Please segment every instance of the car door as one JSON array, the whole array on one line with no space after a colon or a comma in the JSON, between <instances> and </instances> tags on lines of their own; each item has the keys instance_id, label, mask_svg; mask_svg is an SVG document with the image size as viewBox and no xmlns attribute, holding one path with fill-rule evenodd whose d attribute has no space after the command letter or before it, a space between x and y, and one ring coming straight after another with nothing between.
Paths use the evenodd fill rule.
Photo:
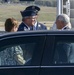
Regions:
<instances>
[{"instance_id":1,"label":"car door","mask_svg":"<svg viewBox=\"0 0 74 75\"><path fill-rule=\"evenodd\" d=\"M74 34L64 34L60 35L61 34L57 35L52 35L54 36L49 35L49 39L50 39L50 38L54 40L49 40L49 45L48 43L47 46L47 48L46 46L45 51L43 55L44 55L42 64L41 68L40 75L74 75Z\"/></svg>"},{"instance_id":2,"label":"car door","mask_svg":"<svg viewBox=\"0 0 74 75\"><path fill-rule=\"evenodd\" d=\"M36 34L38 35L33 34L29 35L31 34L27 34L27 35L22 33L20 34L15 33L17 34L13 35L15 34L8 34L1 37L0 38L0 74L3 75L11 75L11 74L15 75L19 74L20 75L39 75L39 72L41 61L43 50L44 45L45 41L45 35L40 35ZM23 59L27 62L24 64L19 61L15 62L14 60L16 59L16 60L20 59L18 60L23 60ZM24 57L21 59L22 58L17 58L17 54L18 56L20 54ZM22 50L22 51L20 50L18 49L21 49L17 47L20 46ZM23 52L23 55L22 53Z\"/></svg>"}]
</instances>

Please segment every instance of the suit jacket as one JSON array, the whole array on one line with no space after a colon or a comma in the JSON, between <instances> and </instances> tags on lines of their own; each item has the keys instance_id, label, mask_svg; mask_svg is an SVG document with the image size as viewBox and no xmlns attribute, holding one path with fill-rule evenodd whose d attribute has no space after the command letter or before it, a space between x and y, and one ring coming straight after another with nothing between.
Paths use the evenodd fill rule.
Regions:
<instances>
[{"instance_id":1,"label":"suit jacket","mask_svg":"<svg viewBox=\"0 0 74 75\"><path fill-rule=\"evenodd\" d=\"M44 24L37 22L36 29L37 30L47 30L47 28Z\"/></svg>"},{"instance_id":2,"label":"suit jacket","mask_svg":"<svg viewBox=\"0 0 74 75\"><path fill-rule=\"evenodd\" d=\"M47 30L47 27L44 25L38 22L37 23L36 27L34 26L33 30ZM30 26L29 28L26 24L25 26L25 23L22 22L19 26L18 31L23 31L30 30Z\"/></svg>"}]
</instances>

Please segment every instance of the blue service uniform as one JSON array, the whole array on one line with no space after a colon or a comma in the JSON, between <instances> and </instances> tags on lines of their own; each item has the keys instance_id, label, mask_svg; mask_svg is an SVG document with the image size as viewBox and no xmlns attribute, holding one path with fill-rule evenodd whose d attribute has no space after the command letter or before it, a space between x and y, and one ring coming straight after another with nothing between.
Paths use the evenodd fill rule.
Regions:
<instances>
[{"instance_id":1,"label":"blue service uniform","mask_svg":"<svg viewBox=\"0 0 74 75\"><path fill-rule=\"evenodd\" d=\"M27 25L24 25L26 24L22 22L19 26L18 31L24 31L29 30Z\"/></svg>"},{"instance_id":2,"label":"blue service uniform","mask_svg":"<svg viewBox=\"0 0 74 75\"><path fill-rule=\"evenodd\" d=\"M33 27L33 30L47 30L47 27L44 25L38 22L37 21L37 25ZM19 26L18 31L22 31L31 30L30 27L29 27L26 25L25 24L23 21Z\"/></svg>"},{"instance_id":3,"label":"blue service uniform","mask_svg":"<svg viewBox=\"0 0 74 75\"><path fill-rule=\"evenodd\" d=\"M35 25L34 26L30 26L30 27L23 22L19 25L18 31L22 31L31 30L47 30L47 27L44 25L36 21ZM29 6L31 7L27 7L26 10L22 11L21 10L21 14L23 18L26 17L32 16L36 16L38 12L37 12L38 10L39 12L40 8L36 6ZM36 11L36 10L37 10L37 11Z\"/></svg>"},{"instance_id":4,"label":"blue service uniform","mask_svg":"<svg viewBox=\"0 0 74 75\"><path fill-rule=\"evenodd\" d=\"M37 22L36 26L36 30L47 30L47 27L41 23Z\"/></svg>"}]
</instances>

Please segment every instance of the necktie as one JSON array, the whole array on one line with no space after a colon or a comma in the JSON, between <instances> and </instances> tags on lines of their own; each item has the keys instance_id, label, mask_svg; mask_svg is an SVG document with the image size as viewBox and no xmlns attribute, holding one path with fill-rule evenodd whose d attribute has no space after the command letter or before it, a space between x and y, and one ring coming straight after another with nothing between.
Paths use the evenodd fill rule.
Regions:
<instances>
[{"instance_id":1,"label":"necktie","mask_svg":"<svg viewBox=\"0 0 74 75\"><path fill-rule=\"evenodd\" d=\"M33 26L33 30L36 30L35 26Z\"/></svg>"},{"instance_id":2,"label":"necktie","mask_svg":"<svg viewBox=\"0 0 74 75\"><path fill-rule=\"evenodd\" d=\"M31 25L30 30L33 30L33 26L32 27Z\"/></svg>"},{"instance_id":3,"label":"necktie","mask_svg":"<svg viewBox=\"0 0 74 75\"><path fill-rule=\"evenodd\" d=\"M32 26L31 25L30 30L36 30L35 27L36 26Z\"/></svg>"}]
</instances>

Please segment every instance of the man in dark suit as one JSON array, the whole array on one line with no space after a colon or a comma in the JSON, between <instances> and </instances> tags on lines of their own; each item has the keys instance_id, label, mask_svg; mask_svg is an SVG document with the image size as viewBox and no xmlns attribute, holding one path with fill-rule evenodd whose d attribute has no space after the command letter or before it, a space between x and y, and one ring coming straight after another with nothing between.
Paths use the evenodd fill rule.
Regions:
<instances>
[{"instance_id":1,"label":"man in dark suit","mask_svg":"<svg viewBox=\"0 0 74 75\"><path fill-rule=\"evenodd\" d=\"M64 41L59 41L56 45L56 54L57 54L55 58L57 57L56 61L57 60L56 62L59 63L70 63L74 62L73 55L74 57L73 53L74 55L74 49L73 51L74 46L73 48L74 44L73 44L70 42L66 41L62 42ZM57 31L58 30L63 30L61 31L66 30L70 30L71 28L70 20L68 16L65 14L62 14L58 15L55 22L56 26Z\"/></svg>"},{"instance_id":2,"label":"man in dark suit","mask_svg":"<svg viewBox=\"0 0 74 75\"><path fill-rule=\"evenodd\" d=\"M30 6L26 8L24 11L21 12L21 15L22 15L22 23L19 25L18 31L24 31L24 30L47 30L47 27L45 25L42 24L37 21L37 17L38 17L38 11L40 11L40 8L38 6ZM25 17L27 16L27 18L32 17L33 21L27 20L28 23L29 23L29 25L28 24L27 25L25 20L26 18ZM33 23L31 24L31 23ZM26 24L26 25L25 24Z\"/></svg>"}]
</instances>

